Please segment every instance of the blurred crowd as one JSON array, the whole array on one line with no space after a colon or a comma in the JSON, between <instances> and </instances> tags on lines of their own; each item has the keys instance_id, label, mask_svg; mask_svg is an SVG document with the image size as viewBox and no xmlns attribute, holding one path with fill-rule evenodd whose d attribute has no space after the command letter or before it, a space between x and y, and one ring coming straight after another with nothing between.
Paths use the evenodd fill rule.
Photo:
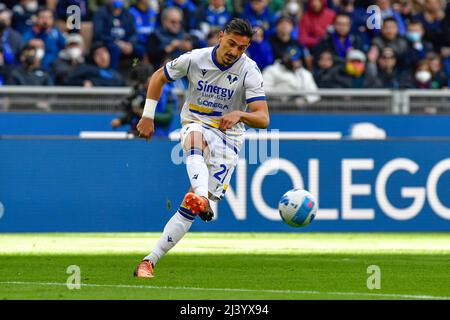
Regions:
<instances>
[{"instance_id":1,"label":"blurred crowd","mask_svg":"<svg viewBox=\"0 0 450 320\"><path fill-rule=\"evenodd\" d=\"M313 91L320 88L448 88L450 72L450 4L442 0L254 0L247 1L231 0L89 0L21 0L0 2L0 85L15 85L110 86L133 85L132 69L142 65L150 66L149 70L155 70L167 61L193 49L215 45L219 30L233 17L241 17L249 20L256 32L247 54L257 62L262 71L268 90L296 91L301 90ZM318 99L310 94L303 99L311 103ZM366 10L370 5L377 5L378 11ZM79 13L79 21L73 17L73 13ZM174 85L184 87L183 81Z\"/></svg>"}]
</instances>

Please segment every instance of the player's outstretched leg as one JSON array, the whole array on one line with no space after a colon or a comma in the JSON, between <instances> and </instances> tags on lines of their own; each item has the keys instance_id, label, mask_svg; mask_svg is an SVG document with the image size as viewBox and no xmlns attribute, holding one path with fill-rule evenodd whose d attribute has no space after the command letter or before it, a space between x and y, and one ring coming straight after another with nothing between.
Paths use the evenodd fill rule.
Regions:
<instances>
[{"instance_id":1,"label":"player's outstretched leg","mask_svg":"<svg viewBox=\"0 0 450 320\"><path fill-rule=\"evenodd\" d=\"M211 208L208 198L208 184L209 172L204 157L204 151L208 148L201 132L193 131L188 136L185 141L184 148L186 155L186 163L187 171L191 184L191 188L184 198L182 203L177 212L168 222L164 228L163 233L154 249L137 267L134 272L135 277L149 278L153 277L153 269L159 259L172 248L176 245L176 244L189 230L196 215L199 215L202 220L209 221L213 218L214 214Z\"/></svg>"},{"instance_id":2,"label":"player's outstretched leg","mask_svg":"<svg viewBox=\"0 0 450 320\"><path fill-rule=\"evenodd\" d=\"M183 202L177 211L167 223L163 231L163 233L152 252L141 261L134 271L134 276L141 278L152 278L154 275L154 268L159 259L178 243L190 228L196 215L200 215L202 219L208 221L212 219L213 213L207 199L197 195L192 192L188 192L184 198Z\"/></svg>"}]
</instances>

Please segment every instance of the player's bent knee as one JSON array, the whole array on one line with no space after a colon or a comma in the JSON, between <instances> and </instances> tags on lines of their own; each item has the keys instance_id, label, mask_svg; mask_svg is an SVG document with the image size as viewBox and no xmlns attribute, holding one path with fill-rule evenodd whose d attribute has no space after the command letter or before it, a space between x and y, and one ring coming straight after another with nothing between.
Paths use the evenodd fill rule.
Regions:
<instances>
[{"instance_id":1,"label":"player's bent knee","mask_svg":"<svg viewBox=\"0 0 450 320\"><path fill-rule=\"evenodd\" d=\"M193 148L203 150L205 149L207 145L202 133L194 131L190 133L185 141L184 148L185 151L191 150Z\"/></svg>"}]
</instances>

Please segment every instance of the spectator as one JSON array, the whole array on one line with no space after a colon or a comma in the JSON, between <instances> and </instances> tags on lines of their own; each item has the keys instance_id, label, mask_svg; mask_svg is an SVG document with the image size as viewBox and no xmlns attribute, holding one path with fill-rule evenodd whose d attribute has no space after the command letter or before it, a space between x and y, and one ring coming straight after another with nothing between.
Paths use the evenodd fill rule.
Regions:
<instances>
[{"instance_id":1,"label":"spectator","mask_svg":"<svg viewBox=\"0 0 450 320\"><path fill-rule=\"evenodd\" d=\"M368 53L368 58L371 63L376 63L380 52L386 47L392 48L396 56L399 57L403 56L408 50L408 45L407 41L403 38L399 36L398 31L397 23L395 19L391 18L386 18L383 23L380 36L374 38L372 42L372 46Z\"/></svg>"},{"instance_id":2,"label":"spectator","mask_svg":"<svg viewBox=\"0 0 450 320\"><path fill-rule=\"evenodd\" d=\"M300 94L304 91L308 92L308 93L317 91L317 86L311 73L311 72L302 66L301 55L301 51L297 50L297 51L294 50L288 54L285 54L281 60L277 60L274 64L266 68L263 72L264 85L267 90L277 92L288 92ZM310 104L316 102L321 98L317 95L311 94L307 94L302 97L295 96L292 102L298 106L302 106L307 103ZM282 98L287 102L286 97Z\"/></svg>"},{"instance_id":3,"label":"spectator","mask_svg":"<svg viewBox=\"0 0 450 320\"><path fill-rule=\"evenodd\" d=\"M293 22L290 17L286 16L280 16L277 21L274 34L270 36L269 41L271 45L274 56L274 59L281 59L285 53L289 52L293 48L302 52L301 56L305 67L311 70L312 66L313 60L309 52L309 50L303 47L296 41L292 37L292 31L294 26Z\"/></svg>"},{"instance_id":4,"label":"spectator","mask_svg":"<svg viewBox=\"0 0 450 320\"><path fill-rule=\"evenodd\" d=\"M417 20L421 21L423 26L425 30L426 39L431 42L432 42L435 49L439 49L441 46L443 34L443 23L445 16L445 14L442 0L424 0L423 7L423 11L419 13L416 17Z\"/></svg>"},{"instance_id":5,"label":"spectator","mask_svg":"<svg viewBox=\"0 0 450 320\"><path fill-rule=\"evenodd\" d=\"M414 74L413 88L424 89L431 89L432 87L432 74L430 66L427 60L421 60L418 64Z\"/></svg>"},{"instance_id":6,"label":"spectator","mask_svg":"<svg viewBox=\"0 0 450 320\"><path fill-rule=\"evenodd\" d=\"M80 34L73 33L68 36L66 43L66 47L60 51L59 56L54 62L51 67L51 74L53 75L55 84L58 85L66 85L67 77L70 74L85 61L84 56L84 40Z\"/></svg>"},{"instance_id":7,"label":"spectator","mask_svg":"<svg viewBox=\"0 0 450 320\"><path fill-rule=\"evenodd\" d=\"M345 64L342 65L337 68L333 69L332 79L331 82L334 83L333 88L351 88L355 89L360 88L381 88L381 82L375 77L370 73L365 73L365 67L366 57L363 51L354 49L348 52L347 55Z\"/></svg>"},{"instance_id":8,"label":"spectator","mask_svg":"<svg viewBox=\"0 0 450 320\"><path fill-rule=\"evenodd\" d=\"M90 59L92 60L93 64L84 64L74 69L72 73L68 75L67 85L88 87L97 86L123 86L124 82L120 74L110 66L110 55L107 46L101 43L94 43L91 49Z\"/></svg>"},{"instance_id":9,"label":"spectator","mask_svg":"<svg viewBox=\"0 0 450 320\"><path fill-rule=\"evenodd\" d=\"M366 6L355 6L355 0L341 0L337 9L337 13L344 13L350 16L351 24L351 28L350 33L356 35L361 39L363 47L362 46L362 51L367 52L370 46L371 42L371 36L370 31L367 27L367 23L368 19Z\"/></svg>"},{"instance_id":10,"label":"spectator","mask_svg":"<svg viewBox=\"0 0 450 320\"><path fill-rule=\"evenodd\" d=\"M2 86L6 84L11 82L9 79L10 74L11 72L11 68L13 68L9 65L5 65L4 62L3 55L0 51L0 86Z\"/></svg>"},{"instance_id":11,"label":"spectator","mask_svg":"<svg viewBox=\"0 0 450 320\"><path fill-rule=\"evenodd\" d=\"M403 20L406 25L413 19L414 19L414 8L413 1L409 0L401 0L393 4L395 11L399 12Z\"/></svg>"},{"instance_id":12,"label":"spectator","mask_svg":"<svg viewBox=\"0 0 450 320\"><path fill-rule=\"evenodd\" d=\"M32 18L38 12L39 5L37 0L20 0L19 3L12 8L13 16L12 27L22 35L32 30L33 24Z\"/></svg>"},{"instance_id":13,"label":"spectator","mask_svg":"<svg viewBox=\"0 0 450 320\"><path fill-rule=\"evenodd\" d=\"M266 38L272 34L275 23L275 17L269 8L269 0L251 0L245 4L244 8L244 12L242 13L241 18L246 19L250 22L251 25L259 25L263 27L265 36Z\"/></svg>"},{"instance_id":14,"label":"spectator","mask_svg":"<svg viewBox=\"0 0 450 320\"><path fill-rule=\"evenodd\" d=\"M79 33L83 37L83 41L86 47L89 48L91 44L93 33L92 13L89 7L89 0L57 0L55 11L56 20L55 25L60 31L67 33ZM77 6L80 11L80 17L81 19L79 27L75 25L70 24L68 18L72 13L71 11L67 12L68 9L73 5Z\"/></svg>"},{"instance_id":15,"label":"spectator","mask_svg":"<svg viewBox=\"0 0 450 320\"><path fill-rule=\"evenodd\" d=\"M131 76L134 82L132 93L123 100L121 105L125 113L120 117L112 120L111 125L114 128L118 128L125 125L130 125L129 132L137 136L139 135L136 128L138 122L142 116L142 113L144 108L148 84L148 81L153 71L152 67L148 65L143 65L132 71ZM174 111L177 107L177 97L172 91L172 86L170 82L163 87L161 98L158 101L155 112L155 129L154 136L163 136L167 137L169 134L169 128L174 116Z\"/></svg>"},{"instance_id":16,"label":"spectator","mask_svg":"<svg viewBox=\"0 0 450 320\"><path fill-rule=\"evenodd\" d=\"M336 67L333 53L330 51L323 51L319 56L317 63L317 67L314 70L314 78L318 87L321 88L333 88L335 85L333 81L334 74L334 70Z\"/></svg>"},{"instance_id":17,"label":"spectator","mask_svg":"<svg viewBox=\"0 0 450 320\"><path fill-rule=\"evenodd\" d=\"M88 0L58 0L57 3L55 10L55 15L57 20L61 22L65 25L68 17L68 13L67 10L69 7L73 5L77 6L80 10L80 17L82 22L88 21L92 19L91 13L88 6ZM66 30L64 31L68 31L70 30Z\"/></svg>"},{"instance_id":18,"label":"spectator","mask_svg":"<svg viewBox=\"0 0 450 320\"><path fill-rule=\"evenodd\" d=\"M408 47L405 53L401 58L401 69L409 69L412 71L415 67L418 61L425 59L426 54L433 51L433 45L429 42L424 39L424 29L421 22L417 20L411 20L407 27L406 38L408 42Z\"/></svg>"},{"instance_id":19,"label":"spectator","mask_svg":"<svg viewBox=\"0 0 450 320\"><path fill-rule=\"evenodd\" d=\"M43 48L37 48L31 44L27 44L22 50L20 58L21 65L17 67L12 71L11 76L8 84L13 85L40 86L49 86L53 84L50 75L45 71L40 68L42 56L43 56L42 49Z\"/></svg>"},{"instance_id":20,"label":"spectator","mask_svg":"<svg viewBox=\"0 0 450 320\"><path fill-rule=\"evenodd\" d=\"M148 38L151 33L155 31L157 23L157 13L150 5L149 0L137 0L135 4L129 8L129 12L134 16L135 26L137 31L138 37L138 41L142 48L145 48Z\"/></svg>"},{"instance_id":21,"label":"spectator","mask_svg":"<svg viewBox=\"0 0 450 320\"><path fill-rule=\"evenodd\" d=\"M156 30L155 32L150 35L147 45L147 54L151 64L157 69L161 66L163 61L166 56L173 59L188 51L191 51L194 47L194 39L188 34L184 32L181 26L183 18L183 13L179 8L171 7L163 10L161 17L161 27Z\"/></svg>"},{"instance_id":22,"label":"spectator","mask_svg":"<svg viewBox=\"0 0 450 320\"><path fill-rule=\"evenodd\" d=\"M65 39L62 33L58 29L54 27L54 20L53 11L46 7L44 7L38 10L36 20L31 31L28 31L23 37L24 41L28 41L34 38L40 39L44 42L45 46L45 54L41 64L42 68L47 70L53 62L57 57L59 53L65 46Z\"/></svg>"},{"instance_id":23,"label":"spectator","mask_svg":"<svg viewBox=\"0 0 450 320\"><path fill-rule=\"evenodd\" d=\"M197 23L197 6L190 0L167 0L165 6L166 8L175 7L181 10L183 14L182 27L185 32L188 33L192 30L196 29Z\"/></svg>"},{"instance_id":24,"label":"spectator","mask_svg":"<svg viewBox=\"0 0 450 320\"><path fill-rule=\"evenodd\" d=\"M282 16L287 17L289 17L293 23L293 25L291 37L293 40L298 41L298 36L299 32L298 25L299 27L299 22L303 12L301 1L302 0L290 0L286 1L284 6L282 10L276 15L276 23Z\"/></svg>"},{"instance_id":25,"label":"spectator","mask_svg":"<svg viewBox=\"0 0 450 320\"><path fill-rule=\"evenodd\" d=\"M371 72L368 70L373 70L372 75L378 78L381 83L382 88L394 89L398 89L404 87L404 81L410 78L411 73L407 71L401 72L397 66L397 59L394 52L391 48L387 47L383 49L377 61L377 65L373 68L367 68L367 72Z\"/></svg>"},{"instance_id":26,"label":"spectator","mask_svg":"<svg viewBox=\"0 0 450 320\"><path fill-rule=\"evenodd\" d=\"M350 33L351 27L351 23L350 16L344 13L340 13L336 15L334 23L334 31L328 34L327 37L322 40L315 49L316 52L315 57L323 51L328 51L332 52L335 57L334 59L344 61L349 50L354 49L362 50L363 45L361 39L357 36Z\"/></svg>"},{"instance_id":27,"label":"spectator","mask_svg":"<svg viewBox=\"0 0 450 320\"><path fill-rule=\"evenodd\" d=\"M325 35L328 28L333 22L335 17L335 12L328 8L326 0L308 0L308 8L302 17L300 21L300 32L299 37L300 43L311 49L318 44Z\"/></svg>"},{"instance_id":28,"label":"spectator","mask_svg":"<svg viewBox=\"0 0 450 320\"><path fill-rule=\"evenodd\" d=\"M440 89L449 87L449 85L448 78L446 74L443 70L443 67L441 57L437 54L433 52L430 52L427 56L426 58L430 67L430 70L432 74L431 84L431 88L434 89Z\"/></svg>"},{"instance_id":29,"label":"spectator","mask_svg":"<svg viewBox=\"0 0 450 320\"><path fill-rule=\"evenodd\" d=\"M199 13L197 19L199 23L199 27L203 34L207 35L211 29L215 28L222 29L227 22L231 19L231 15L227 9L225 5L225 0L209 0L209 5L202 9Z\"/></svg>"},{"instance_id":30,"label":"spectator","mask_svg":"<svg viewBox=\"0 0 450 320\"><path fill-rule=\"evenodd\" d=\"M3 62L6 65L12 65L16 64L16 58L19 54L23 46L22 36L16 31L10 27L11 25L12 12L5 7L2 9L0 9L0 34Z\"/></svg>"},{"instance_id":31,"label":"spectator","mask_svg":"<svg viewBox=\"0 0 450 320\"><path fill-rule=\"evenodd\" d=\"M99 9L94 16L93 20L94 36L93 38L94 42L101 42L106 45L110 54L111 64L112 68L117 69L119 65L119 62L132 57L142 57L144 52L143 48L139 46L135 25L134 18L130 12L124 8L124 0L108 0L107 4Z\"/></svg>"},{"instance_id":32,"label":"spectator","mask_svg":"<svg viewBox=\"0 0 450 320\"><path fill-rule=\"evenodd\" d=\"M443 59L444 69L448 78L450 79L450 4L448 4L446 8L446 14L445 18L442 23L442 33L443 33L441 45L439 49Z\"/></svg>"},{"instance_id":33,"label":"spectator","mask_svg":"<svg viewBox=\"0 0 450 320\"><path fill-rule=\"evenodd\" d=\"M269 42L264 37L264 30L262 26L252 26L254 32L255 32L252 38L252 41L247 51L250 57L257 63L258 67L262 70L274 62L274 58L273 54L272 49Z\"/></svg>"},{"instance_id":34,"label":"spectator","mask_svg":"<svg viewBox=\"0 0 450 320\"><path fill-rule=\"evenodd\" d=\"M392 5L391 0L376 0L374 5L377 5L380 10L381 18L383 22L388 18L394 19L397 23L398 31L401 36L405 35L406 31L406 25L401 15Z\"/></svg>"}]
</instances>

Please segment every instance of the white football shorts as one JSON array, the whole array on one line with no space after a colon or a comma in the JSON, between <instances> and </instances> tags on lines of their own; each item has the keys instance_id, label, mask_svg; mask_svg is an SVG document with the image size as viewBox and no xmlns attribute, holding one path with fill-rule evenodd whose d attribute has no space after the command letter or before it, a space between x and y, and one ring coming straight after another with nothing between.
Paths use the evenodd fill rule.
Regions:
<instances>
[{"instance_id":1,"label":"white football shorts","mask_svg":"<svg viewBox=\"0 0 450 320\"><path fill-rule=\"evenodd\" d=\"M180 133L182 146L183 146L186 138L190 132L201 132L208 146L207 151L204 155L205 161L207 165L209 173L208 186L208 190L212 195L211 200L221 200L224 196L229 184L232 175L239 158L239 153L243 140L244 136L233 136L227 135L218 129L213 128L207 125L196 122L191 122L183 125Z\"/></svg>"}]
</instances>

